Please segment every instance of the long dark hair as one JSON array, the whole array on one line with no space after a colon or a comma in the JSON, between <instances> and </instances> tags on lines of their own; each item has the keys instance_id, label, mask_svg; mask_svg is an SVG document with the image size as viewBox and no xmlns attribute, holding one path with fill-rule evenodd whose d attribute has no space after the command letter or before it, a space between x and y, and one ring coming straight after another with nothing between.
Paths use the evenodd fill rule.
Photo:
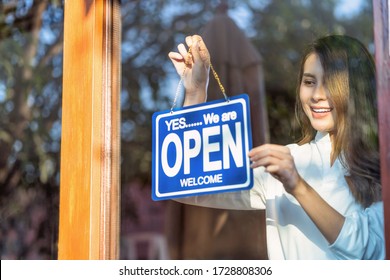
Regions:
<instances>
[{"instance_id":1,"label":"long dark hair","mask_svg":"<svg viewBox=\"0 0 390 280\"><path fill-rule=\"evenodd\" d=\"M309 46L303 57L300 68L297 92L296 115L302 129L302 137L298 144L309 143L315 136L316 132L312 127L308 118L304 112L299 97L299 86L302 81L304 63L311 53L315 53L319 56L324 72L324 83L329 92L337 114L335 136L332 145L332 163L338 157L349 173L346 178L351 191L355 198L362 206L367 207L374 202L381 200L380 169L378 146L377 106L375 72L375 66L373 58L366 48L360 41L345 35L330 35L318 39Z\"/></svg>"}]
</instances>

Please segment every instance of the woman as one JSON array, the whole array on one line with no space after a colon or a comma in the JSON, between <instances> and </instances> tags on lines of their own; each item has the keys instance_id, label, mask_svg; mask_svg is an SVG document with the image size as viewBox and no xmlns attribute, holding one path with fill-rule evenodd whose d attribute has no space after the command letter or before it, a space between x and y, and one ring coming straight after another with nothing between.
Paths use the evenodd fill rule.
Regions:
<instances>
[{"instance_id":1,"label":"woman","mask_svg":"<svg viewBox=\"0 0 390 280\"><path fill-rule=\"evenodd\" d=\"M255 180L254 187L249 191L236 192L187 198L179 201L203 206L236 209L266 209L267 243L269 259L383 259L385 255L383 218L377 138L376 107L375 68L372 58L364 46L357 40L347 36L333 35L318 39L309 47L302 60L299 76L299 85L297 91L296 113L302 127L303 137L299 143L286 146L267 144L252 149L248 155L251 161ZM200 35L186 37L186 43L191 49L190 54L182 43L178 47L179 52L170 52L169 56L177 71L182 77L186 92L184 107L206 101L210 59L208 51Z\"/></svg>"}]
</instances>

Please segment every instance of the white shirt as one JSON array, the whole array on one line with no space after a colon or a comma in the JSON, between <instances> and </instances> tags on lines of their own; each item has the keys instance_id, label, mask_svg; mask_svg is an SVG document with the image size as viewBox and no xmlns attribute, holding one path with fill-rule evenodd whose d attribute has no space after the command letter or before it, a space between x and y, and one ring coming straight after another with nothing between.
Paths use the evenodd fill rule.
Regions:
<instances>
[{"instance_id":1,"label":"white shirt","mask_svg":"<svg viewBox=\"0 0 390 280\"><path fill-rule=\"evenodd\" d=\"M330 161L331 145L329 134L317 133L316 138L309 143L300 146L296 144L288 145L294 160L298 172L302 177L324 200L345 217L344 225L337 239L333 244L329 244L294 197L286 192L282 184L262 168L254 168L254 187L248 191L234 192L192 197L182 199L178 201L203 206L230 209L266 209L266 226L268 255L270 259L384 259L385 255L383 202L378 202L365 209L356 201L350 191L345 179L346 171L338 159L331 166Z\"/></svg>"}]
</instances>

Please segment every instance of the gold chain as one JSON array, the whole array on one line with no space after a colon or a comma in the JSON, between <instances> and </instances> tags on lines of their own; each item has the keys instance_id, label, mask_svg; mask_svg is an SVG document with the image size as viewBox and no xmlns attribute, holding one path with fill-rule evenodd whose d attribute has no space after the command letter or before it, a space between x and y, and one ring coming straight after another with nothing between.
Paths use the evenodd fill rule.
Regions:
<instances>
[{"instance_id":1,"label":"gold chain","mask_svg":"<svg viewBox=\"0 0 390 280\"><path fill-rule=\"evenodd\" d=\"M213 75L219 86L221 91L223 94L226 100L228 101L228 97L227 96L224 88L220 80L218 75L213 66L211 63L211 61L209 61L210 67L212 71Z\"/></svg>"}]
</instances>

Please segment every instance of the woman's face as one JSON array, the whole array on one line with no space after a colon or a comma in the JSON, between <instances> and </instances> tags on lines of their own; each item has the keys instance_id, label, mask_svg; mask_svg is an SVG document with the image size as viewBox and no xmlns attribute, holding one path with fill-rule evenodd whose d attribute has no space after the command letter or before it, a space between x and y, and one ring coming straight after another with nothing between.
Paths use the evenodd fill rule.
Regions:
<instances>
[{"instance_id":1,"label":"woman's face","mask_svg":"<svg viewBox=\"0 0 390 280\"><path fill-rule=\"evenodd\" d=\"M312 53L307 58L304 64L304 69L302 79L300 86L300 99L304 111L310 121L313 128L318 131L331 133L334 132L336 125L336 112L328 90L324 84L324 71L317 53Z\"/></svg>"}]
</instances>

